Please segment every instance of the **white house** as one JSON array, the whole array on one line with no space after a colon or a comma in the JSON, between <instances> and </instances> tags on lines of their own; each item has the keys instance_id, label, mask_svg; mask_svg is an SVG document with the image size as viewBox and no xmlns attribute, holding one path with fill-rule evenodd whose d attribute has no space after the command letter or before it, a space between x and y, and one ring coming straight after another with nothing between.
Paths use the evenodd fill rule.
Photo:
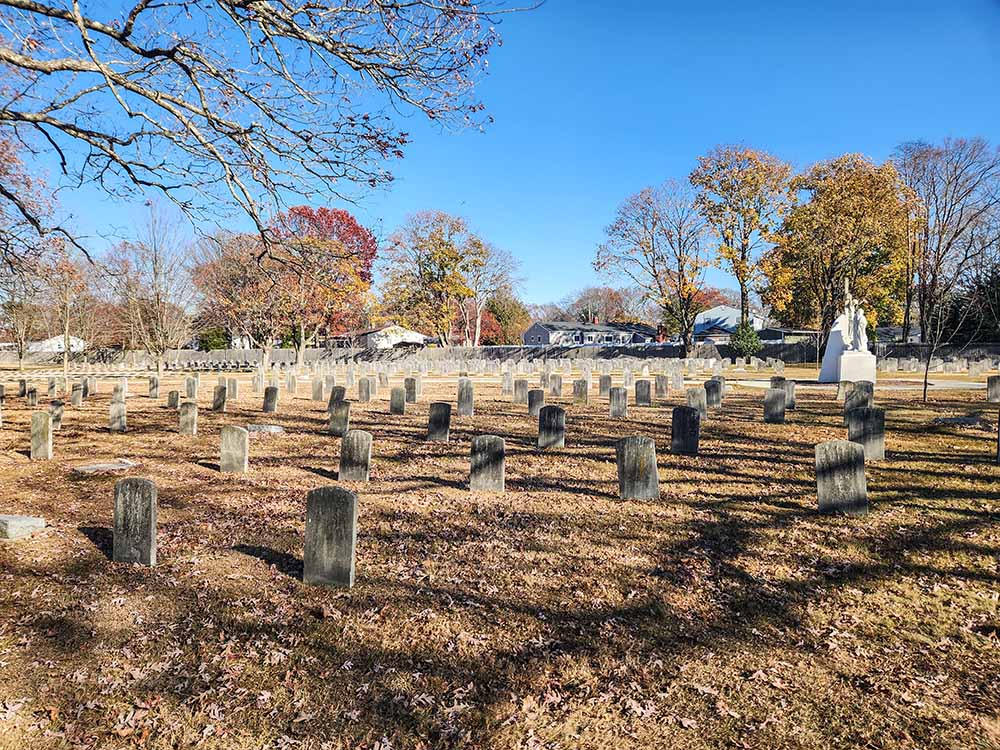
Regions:
<instances>
[{"instance_id":1,"label":"white house","mask_svg":"<svg viewBox=\"0 0 1000 750\"><path fill-rule=\"evenodd\" d=\"M30 342L27 347L27 353L31 354L38 353L62 353L64 350L64 337L60 335L52 337L43 341L35 342ZM87 342L76 337L69 337L69 349L71 353L76 353L84 351L87 347Z\"/></svg>"},{"instance_id":2,"label":"white house","mask_svg":"<svg viewBox=\"0 0 1000 750\"><path fill-rule=\"evenodd\" d=\"M382 326L364 330L348 332L334 337L335 342L343 346L352 346L373 349L388 349L400 345L425 345L427 337L420 333L395 324L389 324Z\"/></svg>"},{"instance_id":3,"label":"white house","mask_svg":"<svg viewBox=\"0 0 1000 750\"><path fill-rule=\"evenodd\" d=\"M741 317L741 309L726 305L720 305L699 313L695 318L694 337L696 341L717 344L726 344L739 325ZM765 326L765 318L761 315L750 310L750 321L756 331L761 331Z\"/></svg>"},{"instance_id":4,"label":"white house","mask_svg":"<svg viewBox=\"0 0 1000 750\"><path fill-rule=\"evenodd\" d=\"M658 331L654 327L639 323L610 323L604 324L561 321L542 322L538 321L528 328L521 337L525 346L616 345L656 343Z\"/></svg>"}]
</instances>

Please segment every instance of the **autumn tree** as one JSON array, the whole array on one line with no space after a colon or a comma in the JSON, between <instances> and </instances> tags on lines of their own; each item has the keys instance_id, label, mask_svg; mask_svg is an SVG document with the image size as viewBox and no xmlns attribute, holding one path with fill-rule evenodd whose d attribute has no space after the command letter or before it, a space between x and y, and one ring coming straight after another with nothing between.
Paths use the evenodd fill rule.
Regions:
<instances>
[{"instance_id":1,"label":"autumn tree","mask_svg":"<svg viewBox=\"0 0 1000 750\"><path fill-rule=\"evenodd\" d=\"M331 333L341 333L358 324L372 280L372 268L377 250L377 243L374 235L345 210L323 207L316 209L300 205L278 216L273 224L272 236L277 240L270 256L277 262L266 265L275 274L275 293L284 296L296 347L296 363L300 365L304 362L305 349L321 329Z\"/></svg>"},{"instance_id":2,"label":"autumn tree","mask_svg":"<svg viewBox=\"0 0 1000 750\"><path fill-rule=\"evenodd\" d=\"M18 361L18 368L22 368L29 343L44 331L40 296L44 286L39 264L26 262L22 259L14 266L4 264L0 266L0 333L13 342Z\"/></svg>"},{"instance_id":3,"label":"autumn tree","mask_svg":"<svg viewBox=\"0 0 1000 750\"><path fill-rule=\"evenodd\" d=\"M385 310L401 324L434 333L446 347L452 344L455 323L459 316L460 305L472 295L466 276L483 258L484 243L470 231L464 220L439 211L425 211L409 217L403 226L391 236L386 249L386 278L383 297Z\"/></svg>"},{"instance_id":4,"label":"autumn tree","mask_svg":"<svg viewBox=\"0 0 1000 750\"><path fill-rule=\"evenodd\" d=\"M675 324L685 347L689 349L693 346L693 331L704 284L704 271L708 262L705 243L706 223L697 206L694 191L674 181L668 181L655 188L646 188L627 199L618 209L614 221L605 230L607 239L598 249L594 263L596 269L606 273L623 275L631 280L658 309L662 318Z\"/></svg>"},{"instance_id":5,"label":"autumn tree","mask_svg":"<svg viewBox=\"0 0 1000 750\"><path fill-rule=\"evenodd\" d=\"M518 264L515 258L508 252L483 241L477 237L472 237L470 241L469 256L465 265L464 278L468 293L464 303L459 306L464 328L464 341L470 346L480 346L481 340L484 314L489 301L498 294L509 293L517 282L516 275Z\"/></svg>"},{"instance_id":6,"label":"autumn tree","mask_svg":"<svg viewBox=\"0 0 1000 750\"><path fill-rule=\"evenodd\" d=\"M909 193L891 162L879 166L855 153L817 164L792 181L798 199L787 214L780 230L773 235L777 244L761 262L767 279L762 299L771 306L773 315L788 325L820 329L823 344L843 307L845 282L849 283L853 296L863 301L870 321L898 321L904 288L903 266L906 254Z\"/></svg>"},{"instance_id":7,"label":"autumn tree","mask_svg":"<svg viewBox=\"0 0 1000 750\"><path fill-rule=\"evenodd\" d=\"M699 191L697 203L719 243L717 250L717 264L736 278L740 294L741 324L749 323L750 295L760 279L759 258L769 242L769 235L778 228L789 201L790 166L771 154L742 145L720 145L698 159L698 165L688 179Z\"/></svg>"},{"instance_id":8,"label":"autumn tree","mask_svg":"<svg viewBox=\"0 0 1000 750\"><path fill-rule=\"evenodd\" d=\"M42 0L0 0L3 39L0 43L0 86L6 95L0 125L7 134L54 158L73 184L91 183L113 196L144 196L156 190L191 216L213 218L227 209L247 214L258 231L264 233L282 195L333 197L356 186L376 186L392 180L386 163L401 156L410 137L396 126L396 120L414 112L449 127L480 126L489 120L473 91L498 36L492 14L502 10L497 3L460 0L291 4L232 0L162 3L142 1L121 5L49 3ZM0 202L33 225L43 228L47 222L7 175L0 174Z\"/></svg>"},{"instance_id":9,"label":"autumn tree","mask_svg":"<svg viewBox=\"0 0 1000 750\"><path fill-rule=\"evenodd\" d=\"M496 336L486 339L482 343L496 345L518 345L522 343L522 335L531 324L531 317L526 307L510 290L499 293L491 297L487 304L487 311L495 321L497 326Z\"/></svg>"},{"instance_id":10,"label":"autumn tree","mask_svg":"<svg viewBox=\"0 0 1000 750\"><path fill-rule=\"evenodd\" d=\"M962 292L983 288L976 281L985 260L992 256L1000 240L1000 151L979 138L969 139L946 139L942 144L908 143L898 148L895 159L918 203L916 212L915 293L921 329L921 340L928 346L925 353L924 398L926 402L930 361L940 346L947 342L966 316L978 314L979 298L967 298L958 320L954 314L954 302Z\"/></svg>"}]
</instances>

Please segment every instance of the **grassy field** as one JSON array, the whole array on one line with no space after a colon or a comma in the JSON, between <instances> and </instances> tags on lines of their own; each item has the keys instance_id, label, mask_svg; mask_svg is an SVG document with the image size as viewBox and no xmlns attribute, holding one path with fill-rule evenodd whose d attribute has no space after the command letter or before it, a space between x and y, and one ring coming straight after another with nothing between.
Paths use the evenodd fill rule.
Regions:
<instances>
[{"instance_id":1,"label":"grassy field","mask_svg":"<svg viewBox=\"0 0 1000 750\"><path fill-rule=\"evenodd\" d=\"M670 409L684 394L651 408L630 408L629 420L610 420L602 399L567 408L567 449L539 455L534 449L535 420L500 397L497 379L476 378L477 416L453 419L451 444L422 443L429 400L454 397L454 378L428 384L422 399L405 417L388 416L388 393L372 404L355 404L351 426L374 433L372 481L362 487L356 587L347 593L303 586L301 579L305 493L335 480L340 441L324 434L323 404L284 397L279 415L263 415L245 377L241 397L224 415L208 412L214 378L205 376L197 438L177 435L177 413L164 408L168 382L155 403L133 379L128 434L107 432L110 385L66 416L49 463L27 459L29 409L8 396L0 432L0 512L44 515L52 525L30 539L0 544L0 748L369 748L1000 748L1000 467L995 466L997 409L981 391L938 390L924 407L914 391L877 391L876 402L887 409L887 461L866 468L872 513L863 519L817 515L812 463L815 443L845 437L839 405L829 391L801 390L785 425L762 424L762 390L737 386L703 427L702 454L695 458L669 455ZM77 477L73 465L117 456L142 462L130 475L148 477L159 486L159 566L151 569L110 563L113 476ZM613 442L632 433L657 441L662 495L656 503L618 501ZM485 432L507 439L507 494L468 493L469 439ZM251 471L245 476L220 475L216 467L221 424L280 423L285 435L251 437ZM980 427L934 426L935 416L983 415Z\"/></svg>"}]
</instances>

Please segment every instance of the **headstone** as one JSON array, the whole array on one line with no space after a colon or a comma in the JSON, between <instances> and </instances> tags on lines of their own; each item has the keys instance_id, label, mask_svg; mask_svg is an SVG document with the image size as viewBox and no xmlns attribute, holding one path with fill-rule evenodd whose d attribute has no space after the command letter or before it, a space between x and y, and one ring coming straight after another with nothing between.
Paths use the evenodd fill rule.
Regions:
<instances>
[{"instance_id":1,"label":"headstone","mask_svg":"<svg viewBox=\"0 0 1000 750\"><path fill-rule=\"evenodd\" d=\"M156 566L157 489L150 480L138 478L127 478L116 482L114 490L114 507L113 558L114 562L136 563L149 566Z\"/></svg>"},{"instance_id":2,"label":"headstone","mask_svg":"<svg viewBox=\"0 0 1000 750\"><path fill-rule=\"evenodd\" d=\"M565 447L565 434L566 424L565 411L561 406L549 405L542 408L539 413L537 448L541 450Z\"/></svg>"},{"instance_id":3,"label":"headstone","mask_svg":"<svg viewBox=\"0 0 1000 750\"><path fill-rule=\"evenodd\" d=\"M24 379L18 379L18 398L25 398L27 395L27 381Z\"/></svg>"},{"instance_id":4,"label":"headstone","mask_svg":"<svg viewBox=\"0 0 1000 750\"><path fill-rule=\"evenodd\" d=\"M616 444L616 458L619 488L619 495L622 500L646 500L659 498L659 487L655 443L650 437L632 436L619 440Z\"/></svg>"},{"instance_id":5,"label":"headstone","mask_svg":"<svg viewBox=\"0 0 1000 750\"><path fill-rule=\"evenodd\" d=\"M329 486L315 489L308 493L307 500L304 550L303 582L310 585L343 588L350 588L354 585L358 508L357 498L354 493L344 488Z\"/></svg>"},{"instance_id":6,"label":"headstone","mask_svg":"<svg viewBox=\"0 0 1000 750\"><path fill-rule=\"evenodd\" d=\"M148 379L148 397L152 399L159 399L159 378L155 376L150 376Z\"/></svg>"},{"instance_id":7,"label":"headstone","mask_svg":"<svg viewBox=\"0 0 1000 750\"><path fill-rule=\"evenodd\" d=\"M417 391L417 379L414 377L406 377L404 380L404 391L405 401L408 403L416 403L418 398Z\"/></svg>"},{"instance_id":8,"label":"headstone","mask_svg":"<svg viewBox=\"0 0 1000 750\"><path fill-rule=\"evenodd\" d=\"M528 412L530 416L538 416L542 407L545 402L545 391L539 388L528 391Z\"/></svg>"},{"instance_id":9,"label":"headstone","mask_svg":"<svg viewBox=\"0 0 1000 750\"><path fill-rule=\"evenodd\" d=\"M987 378L987 403L1000 403L1000 375L994 375Z\"/></svg>"},{"instance_id":10,"label":"headstone","mask_svg":"<svg viewBox=\"0 0 1000 750\"><path fill-rule=\"evenodd\" d=\"M578 379L573 381L573 400L575 404L587 404L589 400L589 393L588 384L586 379Z\"/></svg>"},{"instance_id":11,"label":"headstone","mask_svg":"<svg viewBox=\"0 0 1000 750\"><path fill-rule=\"evenodd\" d=\"M873 385L867 381L859 381L854 383L854 388L846 395L844 403L844 425L848 425L848 413L854 409L863 408L870 408L874 406L873 401Z\"/></svg>"},{"instance_id":12,"label":"headstone","mask_svg":"<svg viewBox=\"0 0 1000 750\"><path fill-rule=\"evenodd\" d=\"M838 388L836 397L839 401L843 401L854 388L854 383L850 381L838 381Z\"/></svg>"},{"instance_id":13,"label":"headstone","mask_svg":"<svg viewBox=\"0 0 1000 750\"><path fill-rule=\"evenodd\" d=\"M56 382L55 378L49 378L47 384L47 398L53 398L56 394Z\"/></svg>"},{"instance_id":14,"label":"headstone","mask_svg":"<svg viewBox=\"0 0 1000 750\"><path fill-rule=\"evenodd\" d=\"M314 378L312 382L312 400L321 402L326 399L325 392L325 384L323 380L319 378Z\"/></svg>"},{"instance_id":15,"label":"headstone","mask_svg":"<svg viewBox=\"0 0 1000 750\"><path fill-rule=\"evenodd\" d=\"M473 416L474 412L473 384L471 379L465 377L458 380L458 416Z\"/></svg>"},{"instance_id":16,"label":"headstone","mask_svg":"<svg viewBox=\"0 0 1000 750\"><path fill-rule=\"evenodd\" d=\"M513 395L514 379L512 370L508 370L503 373L501 388L502 395L511 396Z\"/></svg>"},{"instance_id":17,"label":"headstone","mask_svg":"<svg viewBox=\"0 0 1000 750\"><path fill-rule=\"evenodd\" d=\"M397 387L392 387L390 394L390 413L394 415L403 415L405 411L406 394L405 387Z\"/></svg>"},{"instance_id":18,"label":"headstone","mask_svg":"<svg viewBox=\"0 0 1000 750\"><path fill-rule=\"evenodd\" d=\"M707 393L704 386L696 386L687 389L686 393L688 406L695 409L699 412L701 419L707 418L708 409L707 408Z\"/></svg>"},{"instance_id":19,"label":"headstone","mask_svg":"<svg viewBox=\"0 0 1000 750\"><path fill-rule=\"evenodd\" d=\"M197 393L198 381L193 377L187 377L185 381L185 394L187 399L197 399Z\"/></svg>"},{"instance_id":20,"label":"headstone","mask_svg":"<svg viewBox=\"0 0 1000 750\"><path fill-rule=\"evenodd\" d=\"M372 389L373 381L369 378L365 377L358 380L358 401L361 403L369 403L372 399Z\"/></svg>"},{"instance_id":21,"label":"headstone","mask_svg":"<svg viewBox=\"0 0 1000 750\"><path fill-rule=\"evenodd\" d=\"M772 424L782 424L785 420L785 408L786 392L784 387L773 387L766 390L764 401L764 422Z\"/></svg>"},{"instance_id":22,"label":"headstone","mask_svg":"<svg viewBox=\"0 0 1000 750\"><path fill-rule=\"evenodd\" d=\"M127 423L126 404L122 401L116 401L112 400L110 404L109 425L109 429L114 432L125 432L127 428Z\"/></svg>"},{"instance_id":23,"label":"headstone","mask_svg":"<svg viewBox=\"0 0 1000 750\"><path fill-rule=\"evenodd\" d=\"M64 413L64 402L60 400L55 400L51 402L49 411L51 418L51 425L53 430L61 430Z\"/></svg>"},{"instance_id":24,"label":"headstone","mask_svg":"<svg viewBox=\"0 0 1000 750\"><path fill-rule=\"evenodd\" d=\"M83 400L83 383L73 383L71 390L71 395L70 400L72 406L77 407L82 406Z\"/></svg>"},{"instance_id":25,"label":"headstone","mask_svg":"<svg viewBox=\"0 0 1000 750\"><path fill-rule=\"evenodd\" d=\"M677 406L672 411L671 434L671 452L676 454L691 455L697 455L699 451L700 435L701 412L697 408L686 406Z\"/></svg>"},{"instance_id":26,"label":"headstone","mask_svg":"<svg viewBox=\"0 0 1000 750\"><path fill-rule=\"evenodd\" d=\"M279 390L276 386L269 386L264 389L263 412L266 413L276 413L277 411Z\"/></svg>"},{"instance_id":27,"label":"headstone","mask_svg":"<svg viewBox=\"0 0 1000 750\"><path fill-rule=\"evenodd\" d=\"M38 396L36 387L32 387L27 389L26 394L26 405L29 407L36 407L38 404Z\"/></svg>"},{"instance_id":28,"label":"headstone","mask_svg":"<svg viewBox=\"0 0 1000 750\"><path fill-rule=\"evenodd\" d=\"M609 416L613 418L627 418L628 414L628 406L627 391L625 387L614 387L609 390Z\"/></svg>"},{"instance_id":29,"label":"headstone","mask_svg":"<svg viewBox=\"0 0 1000 750\"><path fill-rule=\"evenodd\" d=\"M863 515L868 513L867 489L864 468L864 448L859 444L842 440L835 440L818 444L815 448L815 458L818 506L820 512L840 512L852 515Z\"/></svg>"},{"instance_id":30,"label":"headstone","mask_svg":"<svg viewBox=\"0 0 1000 750\"><path fill-rule=\"evenodd\" d=\"M228 391L227 386L223 385L218 385L214 388L213 395L212 411L217 412L226 412L226 407L227 395Z\"/></svg>"},{"instance_id":31,"label":"headstone","mask_svg":"<svg viewBox=\"0 0 1000 750\"><path fill-rule=\"evenodd\" d=\"M50 414L46 412L33 412L31 419L30 436L31 434L30 456L31 460L50 460L52 456L52 422Z\"/></svg>"},{"instance_id":32,"label":"headstone","mask_svg":"<svg viewBox=\"0 0 1000 750\"><path fill-rule=\"evenodd\" d=\"M710 379L704 383L703 389L705 396L705 400L706 408L717 408L721 406L722 402L722 383L714 379Z\"/></svg>"},{"instance_id":33,"label":"headstone","mask_svg":"<svg viewBox=\"0 0 1000 750\"><path fill-rule=\"evenodd\" d=\"M193 436L197 434L197 426L198 406L196 402L190 401L186 401L180 404L179 419L179 434L184 435Z\"/></svg>"},{"instance_id":34,"label":"headstone","mask_svg":"<svg viewBox=\"0 0 1000 750\"><path fill-rule=\"evenodd\" d=\"M350 416L350 402L342 400L331 403L328 408L329 419L328 428L328 432L332 435L340 437L345 436L349 430Z\"/></svg>"},{"instance_id":35,"label":"headstone","mask_svg":"<svg viewBox=\"0 0 1000 750\"><path fill-rule=\"evenodd\" d=\"M783 389L786 379L784 376L776 375L770 377L770 388L774 389L781 388Z\"/></svg>"},{"instance_id":36,"label":"headstone","mask_svg":"<svg viewBox=\"0 0 1000 750\"><path fill-rule=\"evenodd\" d=\"M226 383L227 389L227 401L236 400L239 396L239 384L237 378L229 378Z\"/></svg>"},{"instance_id":37,"label":"headstone","mask_svg":"<svg viewBox=\"0 0 1000 750\"><path fill-rule=\"evenodd\" d=\"M792 380L785 380L783 383L783 387L786 395L785 402L786 409L794 410L796 407L796 381Z\"/></svg>"},{"instance_id":38,"label":"headstone","mask_svg":"<svg viewBox=\"0 0 1000 750\"><path fill-rule=\"evenodd\" d=\"M349 430L342 439L338 479L343 482L365 482L369 481L371 455L372 449L372 434L361 430Z\"/></svg>"},{"instance_id":39,"label":"headstone","mask_svg":"<svg viewBox=\"0 0 1000 750\"><path fill-rule=\"evenodd\" d=\"M432 402L429 407L429 414L427 440L434 442L448 442L450 427L451 404L443 402Z\"/></svg>"},{"instance_id":40,"label":"headstone","mask_svg":"<svg viewBox=\"0 0 1000 750\"><path fill-rule=\"evenodd\" d=\"M472 438L470 453L470 490L482 492L505 492L505 443L503 438L492 435L479 435Z\"/></svg>"},{"instance_id":41,"label":"headstone","mask_svg":"<svg viewBox=\"0 0 1000 750\"><path fill-rule=\"evenodd\" d=\"M249 435L248 430L232 425L225 425L221 427L220 438L220 471L224 473L246 473L248 469Z\"/></svg>"},{"instance_id":42,"label":"headstone","mask_svg":"<svg viewBox=\"0 0 1000 750\"><path fill-rule=\"evenodd\" d=\"M666 400L669 396L669 379L667 375L663 374L658 374L655 376L654 387L654 395L657 400Z\"/></svg>"},{"instance_id":43,"label":"headstone","mask_svg":"<svg viewBox=\"0 0 1000 750\"><path fill-rule=\"evenodd\" d=\"M649 380L641 379L635 382L635 402L636 406L652 406L651 382Z\"/></svg>"},{"instance_id":44,"label":"headstone","mask_svg":"<svg viewBox=\"0 0 1000 750\"><path fill-rule=\"evenodd\" d=\"M22 538L28 536L37 531L45 528L46 522L44 518L19 515L0 515L0 539L5 540L10 540Z\"/></svg>"},{"instance_id":45,"label":"headstone","mask_svg":"<svg viewBox=\"0 0 1000 750\"><path fill-rule=\"evenodd\" d=\"M604 374L599 377L599 397L608 397L611 387L612 380L610 375Z\"/></svg>"},{"instance_id":46,"label":"headstone","mask_svg":"<svg viewBox=\"0 0 1000 750\"><path fill-rule=\"evenodd\" d=\"M884 409L872 407L863 407L850 410L847 414L848 428L848 440L862 446L864 450L864 457L866 462L881 461L885 459L885 413Z\"/></svg>"},{"instance_id":47,"label":"headstone","mask_svg":"<svg viewBox=\"0 0 1000 750\"><path fill-rule=\"evenodd\" d=\"M513 404L528 404L528 394L529 390L528 385L528 381L524 379L519 379L514 381L513 398Z\"/></svg>"},{"instance_id":48,"label":"headstone","mask_svg":"<svg viewBox=\"0 0 1000 750\"><path fill-rule=\"evenodd\" d=\"M180 400L180 396L179 391L175 390L168 391L167 402L167 407L173 409L179 408Z\"/></svg>"},{"instance_id":49,"label":"headstone","mask_svg":"<svg viewBox=\"0 0 1000 750\"><path fill-rule=\"evenodd\" d=\"M548 385L549 395L556 397L562 397L562 376L560 375L554 374L550 376Z\"/></svg>"}]
</instances>

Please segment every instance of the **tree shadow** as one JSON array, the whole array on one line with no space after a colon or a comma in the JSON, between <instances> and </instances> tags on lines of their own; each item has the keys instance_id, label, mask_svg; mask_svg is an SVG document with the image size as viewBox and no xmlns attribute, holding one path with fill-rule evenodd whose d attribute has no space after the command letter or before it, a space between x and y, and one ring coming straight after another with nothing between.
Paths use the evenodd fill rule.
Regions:
<instances>
[{"instance_id":1,"label":"tree shadow","mask_svg":"<svg viewBox=\"0 0 1000 750\"><path fill-rule=\"evenodd\" d=\"M105 527L96 527L82 526L77 529L83 535L109 560L113 560L113 533L112 529Z\"/></svg>"},{"instance_id":2,"label":"tree shadow","mask_svg":"<svg viewBox=\"0 0 1000 750\"><path fill-rule=\"evenodd\" d=\"M233 550L261 560L271 566L283 574L300 581L303 579L304 561L291 554L260 545L238 544L232 547Z\"/></svg>"}]
</instances>

